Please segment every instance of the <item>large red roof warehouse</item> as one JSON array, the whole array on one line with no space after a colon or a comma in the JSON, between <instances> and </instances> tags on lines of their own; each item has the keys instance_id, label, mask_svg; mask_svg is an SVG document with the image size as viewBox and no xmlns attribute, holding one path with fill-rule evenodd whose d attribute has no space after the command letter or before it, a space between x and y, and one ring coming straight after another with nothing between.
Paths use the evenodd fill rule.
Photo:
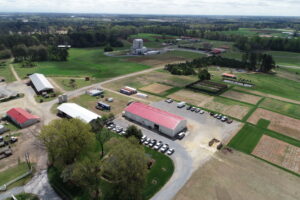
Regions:
<instances>
[{"instance_id":1,"label":"large red roof warehouse","mask_svg":"<svg viewBox=\"0 0 300 200\"><path fill-rule=\"evenodd\" d=\"M35 115L30 114L30 113L25 110L21 108L13 108L8 111L7 110L7 115L11 116L10 117L15 119L19 124L22 124L29 120L34 119L39 119L39 117Z\"/></svg>"},{"instance_id":2,"label":"large red roof warehouse","mask_svg":"<svg viewBox=\"0 0 300 200\"><path fill-rule=\"evenodd\" d=\"M151 121L156 124L171 129L175 129L179 123L183 120L185 120L184 118L168 112L159 109L142 103L137 102L133 102L124 110L126 111L139 116L150 121Z\"/></svg>"}]
</instances>

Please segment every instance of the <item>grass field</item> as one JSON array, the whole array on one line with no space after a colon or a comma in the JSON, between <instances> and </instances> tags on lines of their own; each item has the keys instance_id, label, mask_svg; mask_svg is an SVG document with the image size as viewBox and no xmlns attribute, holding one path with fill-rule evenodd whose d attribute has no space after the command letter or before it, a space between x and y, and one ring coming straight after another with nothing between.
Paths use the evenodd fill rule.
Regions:
<instances>
[{"instance_id":1,"label":"grass field","mask_svg":"<svg viewBox=\"0 0 300 200\"><path fill-rule=\"evenodd\" d=\"M11 71L9 67L9 61L5 60L0 60L0 77L4 77L6 81L7 82L11 82L16 80Z\"/></svg>"},{"instance_id":2,"label":"grass field","mask_svg":"<svg viewBox=\"0 0 300 200\"><path fill-rule=\"evenodd\" d=\"M28 171L28 167L26 163L21 163L16 166L10 168L4 171L0 172L0 186L1 186L10 181L20 176ZM9 186L8 189L19 186L26 184L31 178L32 177L28 176L27 177L20 180Z\"/></svg>"},{"instance_id":3,"label":"grass field","mask_svg":"<svg viewBox=\"0 0 300 200\"><path fill-rule=\"evenodd\" d=\"M97 82L97 79L94 79L87 81L83 78L69 77L52 77L53 80L62 88L67 91L73 90L76 89L87 86L93 84ZM70 79L74 79L75 81L74 89L72 85L70 85Z\"/></svg>"},{"instance_id":4,"label":"grass field","mask_svg":"<svg viewBox=\"0 0 300 200\"><path fill-rule=\"evenodd\" d=\"M276 62L277 65L295 66L299 66L300 68L300 53L289 52L281 51L268 51L265 53L271 54Z\"/></svg>"},{"instance_id":5,"label":"grass field","mask_svg":"<svg viewBox=\"0 0 300 200\"><path fill-rule=\"evenodd\" d=\"M299 93L300 89L300 85L298 82L291 80L279 77L271 74L255 73L240 73L236 74L238 78L242 78L244 79L251 80L253 84L257 85L256 86L252 88L247 88L248 91L253 90L265 93L287 98L296 100L300 100L300 95ZM213 80L220 82L222 82L222 79L221 74L225 72L229 72L233 70L229 69L225 70L227 69L222 68L222 70L218 71L214 70L210 71L214 76L213 75Z\"/></svg>"},{"instance_id":6,"label":"grass field","mask_svg":"<svg viewBox=\"0 0 300 200\"><path fill-rule=\"evenodd\" d=\"M276 112L296 118L300 119L300 105L289 103L273 99L269 98L266 98L264 101L263 100L259 106L260 107Z\"/></svg>"},{"instance_id":7,"label":"grass field","mask_svg":"<svg viewBox=\"0 0 300 200\"><path fill-rule=\"evenodd\" d=\"M289 31L293 32L293 30L289 30L273 29L264 29L246 28L239 28L238 30L230 31L223 31L220 33L231 35L240 35L248 37L254 36L265 35L269 35L279 37L287 37L290 35L282 33L284 31Z\"/></svg>"},{"instance_id":8,"label":"grass field","mask_svg":"<svg viewBox=\"0 0 300 200\"><path fill-rule=\"evenodd\" d=\"M88 48L84 49L70 49L68 61L64 62L39 62L37 67L31 68L23 68L18 64L15 65L18 73L20 77L24 78L28 73L33 73L35 72L42 73L49 76L68 76L77 77L90 76L94 77L98 79L105 79L114 77L125 74L131 73L149 68L149 66L127 61L125 59L113 57L105 56L103 53L103 49L99 48Z\"/></svg>"}]
</instances>

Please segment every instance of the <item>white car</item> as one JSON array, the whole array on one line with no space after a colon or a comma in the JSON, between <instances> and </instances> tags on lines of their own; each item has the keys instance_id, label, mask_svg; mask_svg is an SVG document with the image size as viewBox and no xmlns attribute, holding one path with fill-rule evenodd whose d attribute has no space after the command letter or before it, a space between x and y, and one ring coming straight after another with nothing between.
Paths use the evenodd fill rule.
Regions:
<instances>
[{"instance_id":1,"label":"white car","mask_svg":"<svg viewBox=\"0 0 300 200\"><path fill-rule=\"evenodd\" d=\"M185 137L185 132L180 132L177 136L177 138L181 140L182 139Z\"/></svg>"},{"instance_id":2,"label":"white car","mask_svg":"<svg viewBox=\"0 0 300 200\"><path fill-rule=\"evenodd\" d=\"M142 144L147 145L151 142L151 141L150 137L149 139L148 137L147 140Z\"/></svg>"},{"instance_id":3,"label":"white car","mask_svg":"<svg viewBox=\"0 0 300 200\"><path fill-rule=\"evenodd\" d=\"M166 155L172 155L175 151L175 150L170 148L166 153L168 154Z\"/></svg>"}]
</instances>

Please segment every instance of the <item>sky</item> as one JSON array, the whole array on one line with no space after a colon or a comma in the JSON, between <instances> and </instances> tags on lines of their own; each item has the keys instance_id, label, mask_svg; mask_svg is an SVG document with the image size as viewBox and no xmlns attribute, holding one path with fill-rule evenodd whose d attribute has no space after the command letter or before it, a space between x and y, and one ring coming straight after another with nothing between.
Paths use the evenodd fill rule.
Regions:
<instances>
[{"instance_id":1,"label":"sky","mask_svg":"<svg viewBox=\"0 0 300 200\"><path fill-rule=\"evenodd\" d=\"M187 14L192 15L239 15L274 16L300 16L300 0L0 0L0 12L45 12L68 13L101 13L124 14L160 14L183 15Z\"/></svg>"}]
</instances>

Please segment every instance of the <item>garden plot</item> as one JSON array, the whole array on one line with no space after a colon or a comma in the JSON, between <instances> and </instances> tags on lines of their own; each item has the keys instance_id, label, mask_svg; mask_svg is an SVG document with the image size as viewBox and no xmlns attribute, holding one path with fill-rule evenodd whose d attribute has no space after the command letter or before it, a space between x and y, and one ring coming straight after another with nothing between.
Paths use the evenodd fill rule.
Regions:
<instances>
[{"instance_id":1,"label":"garden plot","mask_svg":"<svg viewBox=\"0 0 300 200\"><path fill-rule=\"evenodd\" d=\"M236 100L252 104L256 105L261 99L261 97L253 95L243 93L236 91L231 90L229 91L228 91L222 94L221 96Z\"/></svg>"},{"instance_id":2,"label":"garden plot","mask_svg":"<svg viewBox=\"0 0 300 200\"><path fill-rule=\"evenodd\" d=\"M289 144L269 136L264 135L260 140L258 144L252 153L252 154L270 162L280 166L288 169L297 173L300 173L300 148Z\"/></svg>"},{"instance_id":3,"label":"garden plot","mask_svg":"<svg viewBox=\"0 0 300 200\"><path fill-rule=\"evenodd\" d=\"M258 108L247 121L253 124L257 124L260 119L265 119L270 121L270 126L269 124L268 129L278 132L295 139L300 140L300 120L296 119L286 116L270 111L264 109Z\"/></svg>"},{"instance_id":4,"label":"garden plot","mask_svg":"<svg viewBox=\"0 0 300 200\"><path fill-rule=\"evenodd\" d=\"M230 116L239 119L243 119L244 116L249 112L250 108L250 107L246 105L239 102L234 101L227 99L220 99L220 97L215 97L195 92L187 90L181 90L168 96L170 98L172 98L179 101L183 101L191 104L197 106L204 108Z\"/></svg>"},{"instance_id":5,"label":"garden plot","mask_svg":"<svg viewBox=\"0 0 300 200\"><path fill-rule=\"evenodd\" d=\"M152 84L142 88L140 88L140 90L148 92L155 94L160 94L172 88L173 87L157 83L153 83L155 84Z\"/></svg>"}]
</instances>

